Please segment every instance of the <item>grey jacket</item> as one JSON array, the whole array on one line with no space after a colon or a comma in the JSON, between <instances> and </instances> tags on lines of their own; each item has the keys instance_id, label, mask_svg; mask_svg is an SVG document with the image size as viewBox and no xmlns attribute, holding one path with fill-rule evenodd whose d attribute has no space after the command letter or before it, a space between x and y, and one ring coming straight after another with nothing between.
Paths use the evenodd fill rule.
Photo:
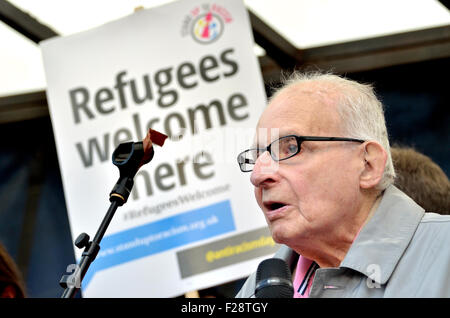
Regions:
<instances>
[{"instance_id":1,"label":"grey jacket","mask_svg":"<svg viewBox=\"0 0 450 318\"><path fill-rule=\"evenodd\" d=\"M372 217L359 233L342 262L338 268L320 268L316 270L310 293L310 297L439 297L450 297L450 216L427 213L410 198L394 186L390 186L385 191L379 206ZM293 250L283 245L273 257L284 259L294 269L298 256ZM255 292L255 272L247 280L236 296L238 298L250 298Z\"/></svg>"}]
</instances>

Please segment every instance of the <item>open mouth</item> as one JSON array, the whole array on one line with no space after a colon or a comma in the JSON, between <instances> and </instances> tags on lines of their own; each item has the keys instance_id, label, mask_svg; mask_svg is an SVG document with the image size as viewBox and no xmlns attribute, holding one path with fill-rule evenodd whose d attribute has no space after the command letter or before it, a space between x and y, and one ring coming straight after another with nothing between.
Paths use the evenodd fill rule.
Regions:
<instances>
[{"instance_id":1,"label":"open mouth","mask_svg":"<svg viewBox=\"0 0 450 318\"><path fill-rule=\"evenodd\" d=\"M287 205L281 202L267 202L269 203L265 203L264 205L268 210L273 211L281 208Z\"/></svg>"}]
</instances>

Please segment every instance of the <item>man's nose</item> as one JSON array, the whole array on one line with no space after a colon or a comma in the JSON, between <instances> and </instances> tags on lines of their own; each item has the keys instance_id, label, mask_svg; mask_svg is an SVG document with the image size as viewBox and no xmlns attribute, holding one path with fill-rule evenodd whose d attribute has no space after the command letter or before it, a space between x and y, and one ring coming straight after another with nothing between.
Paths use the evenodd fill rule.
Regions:
<instances>
[{"instance_id":1,"label":"man's nose","mask_svg":"<svg viewBox=\"0 0 450 318\"><path fill-rule=\"evenodd\" d=\"M279 166L279 162L273 160L268 150L259 156L254 165L250 178L251 182L255 187L259 187L265 184L275 182L278 178L277 173Z\"/></svg>"}]
</instances>

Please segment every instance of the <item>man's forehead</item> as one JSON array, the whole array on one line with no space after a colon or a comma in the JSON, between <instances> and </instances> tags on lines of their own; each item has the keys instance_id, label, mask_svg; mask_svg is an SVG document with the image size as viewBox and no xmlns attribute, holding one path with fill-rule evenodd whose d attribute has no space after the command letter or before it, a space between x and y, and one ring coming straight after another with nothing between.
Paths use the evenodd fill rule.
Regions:
<instances>
[{"instance_id":1,"label":"man's forehead","mask_svg":"<svg viewBox=\"0 0 450 318\"><path fill-rule=\"evenodd\" d=\"M334 104L341 94L335 85L326 82L306 81L308 82L303 82L291 84L282 89L273 95L269 102L270 105L275 101L281 99L290 99L294 98L305 99L312 99L319 100L326 104Z\"/></svg>"},{"instance_id":2,"label":"man's forehead","mask_svg":"<svg viewBox=\"0 0 450 318\"><path fill-rule=\"evenodd\" d=\"M255 132L255 138L257 138L261 140L265 140L267 138L274 139L269 137L281 137L289 135L307 135L296 129L292 129L287 127L283 127L281 128L258 128Z\"/></svg>"},{"instance_id":3,"label":"man's forehead","mask_svg":"<svg viewBox=\"0 0 450 318\"><path fill-rule=\"evenodd\" d=\"M279 137L292 134L297 135L307 135L326 136L335 134L341 130L341 121L336 109L336 103L334 98L321 90L314 90L315 86L305 86L297 87L293 86L287 88L283 91L277 94L271 101L259 120L255 134L255 142L262 143L269 143Z\"/></svg>"}]
</instances>

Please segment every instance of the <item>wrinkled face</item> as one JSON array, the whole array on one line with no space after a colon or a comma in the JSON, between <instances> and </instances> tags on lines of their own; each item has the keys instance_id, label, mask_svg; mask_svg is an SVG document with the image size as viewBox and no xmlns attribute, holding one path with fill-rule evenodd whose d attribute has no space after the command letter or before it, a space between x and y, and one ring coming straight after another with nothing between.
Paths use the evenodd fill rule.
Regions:
<instances>
[{"instance_id":1,"label":"wrinkled face","mask_svg":"<svg viewBox=\"0 0 450 318\"><path fill-rule=\"evenodd\" d=\"M352 222L361 204L359 181L359 176L364 166L362 157L363 151L359 143L327 141L303 141L300 153L293 157L275 164L267 151L259 157L251 174L251 181L255 188L256 199L264 214L275 241L292 247L305 246L313 241L318 244L324 240L338 239ZM341 120L335 109L335 104L332 97L314 92L306 86L303 92L290 86L274 98L262 115L257 127L255 146L259 148L265 147L278 138L290 134L307 136L348 137L342 134Z\"/></svg>"}]
</instances>

